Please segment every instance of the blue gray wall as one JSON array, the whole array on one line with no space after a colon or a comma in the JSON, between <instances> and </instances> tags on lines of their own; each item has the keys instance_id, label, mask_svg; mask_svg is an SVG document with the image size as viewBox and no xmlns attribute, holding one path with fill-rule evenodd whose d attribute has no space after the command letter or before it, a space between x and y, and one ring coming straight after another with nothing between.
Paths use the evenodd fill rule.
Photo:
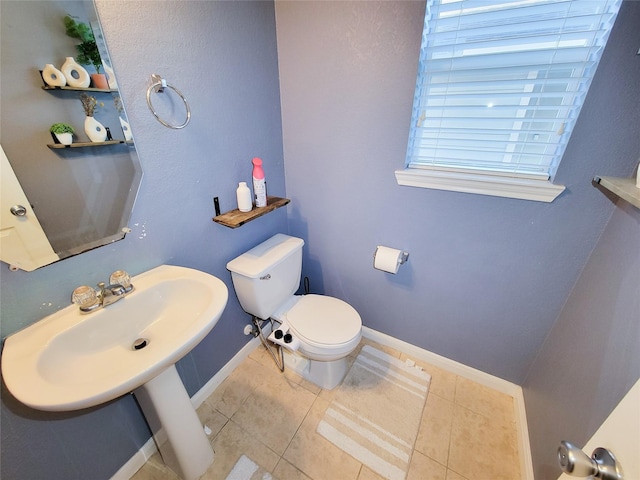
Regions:
<instances>
[{"instance_id":1,"label":"blue gray wall","mask_svg":"<svg viewBox=\"0 0 640 480\"><path fill-rule=\"evenodd\" d=\"M99 0L100 13L146 175L132 221L133 232L125 240L28 274L1 272L3 336L68 304L68 294L78 283L97 282L115 268L125 267L135 274L162 263L190 266L212 273L225 280L232 293L225 261L277 231L288 231L306 239L304 273L310 277L312 290L343 298L359 310L367 326L516 383L529 382L532 390L557 392L534 379L548 368L548 342L527 378L528 370L567 303L580 304L589 293L575 285L580 273L594 268L587 262L592 250L601 251L600 264L624 259L597 243L610 235L623 243L623 232L637 233L638 211L617 207L590 182L593 175L631 176L640 150L637 95L629 93L639 77L606 67L592 97L607 99L586 109L556 178L568 191L551 204L396 186L393 171L403 166L425 2L276 2L278 56L273 5L267 2L164 2L152 9L149 2ZM92 411L60 415L26 411L3 390L2 421L2 478L108 478L148 439L148 431L130 396ZM270 193L284 196L283 137L286 168L286 195L293 200L287 214L283 209L234 231L212 223L211 196L220 195L224 210L233 206L235 182L249 178L248 159L257 154L264 156ZM206 382L247 340L240 331L246 320L231 292L228 308L211 335L178 366L190 394ZM160 73L183 90L195 109L192 124L182 132L164 129L152 117L144 99L150 73ZM406 249L412 256L395 277L372 269L372 254L377 244ZM636 61L637 38L628 43L621 37L608 49L627 55L627 64ZM635 306L625 290L616 315L633 314ZM594 363L608 366L617 349L606 349L607 358ZM621 76L621 84L609 89L609 82ZM628 381L626 375L615 387L619 392ZM556 437L545 440L555 447ZM279 92L282 96L282 130Z\"/></svg>"},{"instance_id":2,"label":"blue gray wall","mask_svg":"<svg viewBox=\"0 0 640 480\"><path fill-rule=\"evenodd\" d=\"M640 210L621 200L611 197L616 204L613 214L566 302L560 315L531 366L523 386L525 397L533 462L537 479L556 478L560 474L555 453L559 440L567 440L581 446L585 444L640 376ZM626 123L634 127L637 135L640 119L640 103L637 98L637 90L640 79L640 60L634 53L640 45L640 2L625 2L610 40L611 44L622 48L607 48L592 88L597 88L601 95L589 97L584 110L597 117L597 112L616 112L602 117L600 124L581 122L579 132L583 138L596 137L593 142L584 141L582 155L586 156L601 143L601 125L611 123L614 128ZM616 175L608 162L601 167L603 175ZM606 155L607 151L596 151L597 155ZM639 155L640 149L636 148L635 155Z\"/></svg>"},{"instance_id":3,"label":"blue gray wall","mask_svg":"<svg viewBox=\"0 0 640 480\"><path fill-rule=\"evenodd\" d=\"M165 2L103 1L97 5L145 174L131 223L133 231L122 241L43 268L32 273L10 272L3 263L0 280L2 337L69 304L70 293L77 285L101 282L115 269L124 268L133 275L164 263L196 268L214 274L226 282L230 292L228 307L213 332L177 366L190 395L201 387L248 341L241 331L250 318L241 311L234 294L225 262L274 233L287 230L286 209L281 209L233 231L214 223L213 196L219 196L223 211L235 208L236 182L251 180L251 157L263 157L270 194L285 196L274 8L271 2ZM0 477L4 479L109 479L151 436L131 395L90 411L55 414L33 411L22 406L2 387L2 451ZM147 108L145 95L152 73L161 74L184 93L192 107L192 123L183 130L169 130L158 123Z\"/></svg>"},{"instance_id":4,"label":"blue gray wall","mask_svg":"<svg viewBox=\"0 0 640 480\"><path fill-rule=\"evenodd\" d=\"M557 465L556 450L560 440L567 440L582 447L587 442L640 376L640 246L640 210L621 200L570 296L557 323L553 327L530 371L523 386L534 469L537 479L557 478L561 472Z\"/></svg>"},{"instance_id":5,"label":"blue gray wall","mask_svg":"<svg viewBox=\"0 0 640 480\"><path fill-rule=\"evenodd\" d=\"M290 221L291 232L306 237L305 271L316 289L345 299L361 312L365 325L519 384L524 383L536 479L556 478L555 451L561 438L583 445L638 377L639 369L640 230L638 210L622 201L619 206L590 182L594 175L632 176L640 154L640 101L637 93L640 63L636 54L639 45L640 2L625 2L570 144L555 179L568 190L552 204L398 187L392 172L403 166L424 7L423 2L276 2L287 190L294 206ZM372 269L371 255L378 243L410 251L409 261L395 277Z\"/></svg>"},{"instance_id":6,"label":"blue gray wall","mask_svg":"<svg viewBox=\"0 0 640 480\"><path fill-rule=\"evenodd\" d=\"M637 72L613 71L606 65L590 96L604 99L585 108L557 174L556 181L568 189L552 204L398 186L393 171L403 167L421 36L425 2L299 2L276 2L276 10L287 190L293 206L290 218L290 232L308 240L303 264L313 289L348 301L360 312L365 325L520 385L561 309L614 209L612 203L590 183L594 175L631 176L638 161L639 152ZM372 253L379 244L409 251L409 261L395 276L372 269ZM638 65L637 43L615 35L611 50L624 52L627 63Z\"/></svg>"}]
</instances>

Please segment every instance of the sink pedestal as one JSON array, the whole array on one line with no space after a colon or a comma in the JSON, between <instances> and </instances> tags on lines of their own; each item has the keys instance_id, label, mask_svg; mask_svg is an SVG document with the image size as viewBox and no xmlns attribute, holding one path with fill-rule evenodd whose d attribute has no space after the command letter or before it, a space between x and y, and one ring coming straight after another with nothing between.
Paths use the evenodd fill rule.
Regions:
<instances>
[{"instance_id":1,"label":"sink pedestal","mask_svg":"<svg viewBox=\"0 0 640 480\"><path fill-rule=\"evenodd\" d=\"M140 406L153 433L155 442L159 449L164 462L184 480L195 480L204 474L213 461L214 453L174 364L154 378L133 391Z\"/></svg>"}]
</instances>

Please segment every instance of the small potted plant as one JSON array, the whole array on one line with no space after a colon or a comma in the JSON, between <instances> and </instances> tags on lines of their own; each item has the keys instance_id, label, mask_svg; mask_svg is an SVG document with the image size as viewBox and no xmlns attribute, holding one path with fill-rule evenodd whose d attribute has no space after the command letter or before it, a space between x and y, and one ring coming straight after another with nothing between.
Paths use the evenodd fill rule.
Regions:
<instances>
[{"instance_id":1,"label":"small potted plant","mask_svg":"<svg viewBox=\"0 0 640 480\"><path fill-rule=\"evenodd\" d=\"M91 65L96 69L96 74L92 74L91 78L95 87L103 89L110 89L105 75L99 72L102 67L102 60L91 27L85 23L76 21L73 17L67 15L63 18L66 34L70 37L81 41L76 47L77 53L76 59L79 64L86 65Z\"/></svg>"},{"instance_id":2,"label":"small potted plant","mask_svg":"<svg viewBox=\"0 0 640 480\"><path fill-rule=\"evenodd\" d=\"M72 145L72 137L74 133L73 127L67 124L63 123L54 123L50 128L50 132L54 135L58 142L64 145Z\"/></svg>"}]
</instances>

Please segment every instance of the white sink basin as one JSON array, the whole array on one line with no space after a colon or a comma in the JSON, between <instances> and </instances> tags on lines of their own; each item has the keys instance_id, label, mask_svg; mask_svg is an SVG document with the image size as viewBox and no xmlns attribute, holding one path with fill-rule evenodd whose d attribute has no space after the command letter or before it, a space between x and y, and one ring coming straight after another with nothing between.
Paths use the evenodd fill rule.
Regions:
<instances>
[{"instance_id":1,"label":"white sink basin","mask_svg":"<svg viewBox=\"0 0 640 480\"><path fill-rule=\"evenodd\" d=\"M36 409L54 411L69 411L95 406L131 392L152 379L175 363L199 343L217 323L227 303L228 289L220 279L206 273L182 267L163 265L132 278L135 290L120 301L90 314L81 314L76 305L71 305L8 337L5 342L2 357L2 372L7 387L18 400ZM131 346L139 338L147 338L147 346L135 351Z\"/></svg>"}]
</instances>

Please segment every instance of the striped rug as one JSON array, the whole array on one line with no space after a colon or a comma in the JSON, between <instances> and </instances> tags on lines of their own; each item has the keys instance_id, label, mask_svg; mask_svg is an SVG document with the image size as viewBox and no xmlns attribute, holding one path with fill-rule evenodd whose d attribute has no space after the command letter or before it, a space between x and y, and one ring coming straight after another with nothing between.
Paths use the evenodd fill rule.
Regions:
<instances>
[{"instance_id":1,"label":"striped rug","mask_svg":"<svg viewBox=\"0 0 640 480\"><path fill-rule=\"evenodd\" d=\"M245 455L242 455L236 463L232 470L226 478L226 480L276 480L271 474L258 465Z\"/></svg>"},{"instance_id":2,"label":"striped rug","mask_svg":"<svg viewBox=\"0 0 640 480\"><path fill-rule=\"evenodd\" d=\"M385 478L391 480L405 480L427 395L431 377L418 368L408 366L403 362L365 344L339 388L317 428L317 432L341 449Z\"/></svg>"}]
</instances>

